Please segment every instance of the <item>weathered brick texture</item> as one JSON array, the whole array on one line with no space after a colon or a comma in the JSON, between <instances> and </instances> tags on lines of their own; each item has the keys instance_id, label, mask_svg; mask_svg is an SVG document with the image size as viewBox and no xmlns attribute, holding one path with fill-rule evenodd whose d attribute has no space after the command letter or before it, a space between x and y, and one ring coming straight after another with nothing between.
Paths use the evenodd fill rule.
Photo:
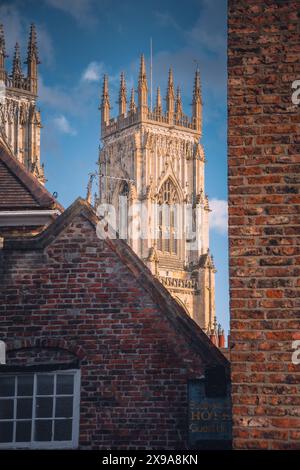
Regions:
<instances>
[{"instance_id":1,"label":"weathered brick texture","mask_svg":"<svg viewBox=\"0 0 300 470\"><path fill-rule=\"evenodd\" d=\"M300 337L300 215L300 105L293 105L291 98L293 81L300 78L300 2L296 0L229 0L228 65L228 103L229 107L228 138L230 279L232 389L234 424L234 448L300 449L300 365L292 365L292 342Z\"/></svg>"},{"instance_id":2,"label":"weathered brick texture","mask_svg":"<svg viewBox=\"0 0 300 470\"><path fill-rule=\"evenodd\" d=\"M130 260L113 249L113 245L98 239L93 225L80 211L58 235L57 228L50 228L51 237L43 248L43 236L39 245L25 245L5 246L0 255L0 292L1 338L5 338L8 346L7 364L26 365L37 363L68 362L75 358L79 359L82 376L80 418L80 448L106 449L111 448L149 448L178 449L187 447L187 379L200 378L209 362L222 363L226 365L227 361L196 324L184 314L184 318L178 320L178 327L170 322L163 307L155 301L155 287L151 296L145 288L149 274L147 268L138 281L134 273L138 266L129 266ZM197 336L188 338L185 333L194 328ZM200 350L202 337L207 349L202 355ZM172 304L176 304L164 289Z\"/></svg>"}]
</instances>

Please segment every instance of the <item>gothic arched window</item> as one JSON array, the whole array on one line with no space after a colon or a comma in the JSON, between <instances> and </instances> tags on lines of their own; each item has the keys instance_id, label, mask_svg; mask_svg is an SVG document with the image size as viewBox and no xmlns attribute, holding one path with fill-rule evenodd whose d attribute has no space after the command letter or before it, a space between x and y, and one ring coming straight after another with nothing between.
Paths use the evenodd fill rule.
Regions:
<instances>
[{"instance_id":1,"label":"gothic arched window","mask_svg":"<svg viewBox=\"0 0 300 470\"><path fill-rule=\"evenodd\" d=\"M178 246L176 234L176 211L178 208L179 199L177 190L172 180L168 178L161 187L158 196L158 202L159 206L158 211L158 241L157 246L160 251L165 251L169 253L178 254Z\"/></svg>"}]
</instances>

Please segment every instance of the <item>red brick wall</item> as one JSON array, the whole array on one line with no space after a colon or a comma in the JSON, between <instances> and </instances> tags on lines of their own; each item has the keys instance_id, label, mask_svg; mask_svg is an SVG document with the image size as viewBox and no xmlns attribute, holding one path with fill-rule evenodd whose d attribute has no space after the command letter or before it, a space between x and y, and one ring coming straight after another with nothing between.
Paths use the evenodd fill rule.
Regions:
<instances>
[{"instance_id":1,"label":"red brick wall","mask_svg":"<svg viewBox=\"0 0 300 470\"><path fill-rule=\"evenodd\" d=\"M8 364L29 364L42 361L69 361L76 356L81 360L82 382L81 403L80 443L82 448L148 448L181 449L187 447L187 379L200 377L204 371L202 361L183 336L174 329L150 296L106 243L99 241L91 224L79 215L68 228L44 250L8 252L4 250L0 262L0 286L1 338L5 338L10 349L16 348L20 351L8 352Z\"/></svg>"},{"instance_id":2,"label":"red brick wall","mask_svg":"<svg viewBox=\"0 0 300 470\"><path fill-rule=\"evenodd\" d=\"M300 216L300 105L292 105L292 81L300 78L300 2L296 0L229 0L228 89L229 118L228 133L230 286L232 389L234 424L234 447L239 448L300 449L300 365L292 365L292 341L300 338Z\"/></svg>"}]
</instances>

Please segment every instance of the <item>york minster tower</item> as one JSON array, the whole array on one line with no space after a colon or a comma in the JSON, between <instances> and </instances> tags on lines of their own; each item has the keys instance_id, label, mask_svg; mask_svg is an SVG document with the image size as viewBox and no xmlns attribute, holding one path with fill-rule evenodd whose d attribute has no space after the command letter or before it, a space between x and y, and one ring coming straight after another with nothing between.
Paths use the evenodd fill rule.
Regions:
<instances>
[{"instance_id":1,"label":"york minster tower","mask_svg":"<svg viewBox=\"0 0 300 470\"><path fill-rule=\"evenodd\" d=\"M19 44L16 43L12 64L12 69L10 75L6 70L6 61L5 38L2 25L0 25L0 138L4 145L8 147L12 154L35 176L44 184L45 180L43 168L40 163L40 136L41 122L40 113L36 105L38 81L38 74L37 69L39 63L35 25L31 26L28 43L27 60L27 75L24 74L22 64Z\"/></svg>"},{"instance_id":2,"label":"york minster tower","mask_svg":"<svg viewBox=\"0 0 300 470\"><path fill-rule=\"evenodd\" d=\"M148 102L148 88L145 61L142 55L140 65L137 91L138 99L136 104L134 88L128 101L125 78L123 72L121 76L118 105L119 109L118 117L112 118L110 114L110 102L108 76L104 76L101 105L101 130L102 144L99 160L100 175L99 180L100 191L98 200L99 204L110 204L115 208L117 233L120 238L125 238L132 248L189 314L205 331L209 331L213 326L215 319L215 294L214 281L215 267L209 249L209 203L204 191L204 176L205 156L201 142L202 130L202 105L199 70L195 74L192 103L192 116L188 117L184 112L179 88L175 89L172 70L170 69L167 82L166 109L163 109L160 89L158 87L154 108L150 108ZM125 230L120 220L124 220L124 213L126 218Z\"/></svg>"}]
</instances>

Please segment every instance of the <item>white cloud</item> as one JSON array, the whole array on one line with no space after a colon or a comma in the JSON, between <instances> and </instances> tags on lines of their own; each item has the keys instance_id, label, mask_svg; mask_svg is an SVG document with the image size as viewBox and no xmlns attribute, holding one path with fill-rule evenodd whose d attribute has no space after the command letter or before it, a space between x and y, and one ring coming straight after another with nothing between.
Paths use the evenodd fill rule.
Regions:
<instances>
[{"instance_id":1,"label":"white cloud","mask_svg":"<svg viewBox=\"0 0 300 470\"><path fill-rule=\"evenodd\" d=\"M54 118L53 121L55 125L59 131L65 134L72 135L76 135L76 130L72 128L72 127L67 119L64 115L61 115Z\"/></svg>"},{"instance_id":2,"label":"white cloud","mask_svg":"<svg viewBox=\"0 0 300 470\"><path fill-rule=\"evenodd\" d=\"M73 113L76 108L76 105L70 93L70 90L68 91L58 86L48 86L44 84L43 77L39 75L39 99L42 104L49 106L57 111L64 111Z\"/></svg>"},{"instance_id":3,"label":"white cloud","mask_svg":"<svg viewBox=\"0 0 300 470\"><path fill-rule=\"evenodd\" d=\"M91 62L90 63L85 70L82 75L82 80L84 81L88 81L92 82L95 81L99 81L104 72L104 64L101 62L99 63L95 61Z\"/></svg>"},{"instance_id":4,"label":"white cloud","mask_svg":"<svg viewBox=\"0 0 300 470\"><path fill-rule=\"evenodd\" d=\"M212 211L210 214L210 229L218 232L222 234L227 234L228 216L228 204L226 200L224 200L213 198L215 199L210 200L210 208Z\"/></svg>"},{"instance_id":5,"label":"white cloud","mask_svg":"<svg viewBox=\"0 0 300 470\"><path fill-rule=\"evenodd\" d=\"M98 82L83 80L81 79L74 83L74 85L70 87L57 85L49 85L45 83L41 75L39 78L39 99L42 105L57 113L65 114L87 119L92 109L97 109L99 105L99 93L100 87Z\"/></svg>"},{"instance_id":6,"label":"white cloud","mask_svg":"<svg viewBox=\"0 0 300 470\"><path fill-rule=\"evenodd\" d=\"M61 11L72 16L76 20L80 26L88 27L92 27L96 25L98 21L96 16L93 12L94 10L95 4L94 0L44 0L48 5Z\"/></svg>"}]
</instances>

